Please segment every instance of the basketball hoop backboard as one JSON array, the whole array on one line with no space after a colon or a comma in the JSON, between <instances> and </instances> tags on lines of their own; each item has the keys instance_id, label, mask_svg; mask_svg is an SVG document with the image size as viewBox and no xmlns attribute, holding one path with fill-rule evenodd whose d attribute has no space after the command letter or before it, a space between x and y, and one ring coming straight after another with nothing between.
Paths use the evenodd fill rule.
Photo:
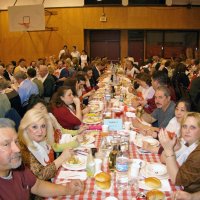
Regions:
<instances>
[{"instance_id":1,"label":"basketball hoop backboard","mask_svg":"<svg viewBox=\"0 0 200 200\"><path fill-rule=\"evenodd\" d=\"M9 25L9 29L11 32L18 31L34 31L45 30L45 19L44 6L42 5L29 5L25 6L16 6L8 7Z\"/></svg>"}]
</instances>

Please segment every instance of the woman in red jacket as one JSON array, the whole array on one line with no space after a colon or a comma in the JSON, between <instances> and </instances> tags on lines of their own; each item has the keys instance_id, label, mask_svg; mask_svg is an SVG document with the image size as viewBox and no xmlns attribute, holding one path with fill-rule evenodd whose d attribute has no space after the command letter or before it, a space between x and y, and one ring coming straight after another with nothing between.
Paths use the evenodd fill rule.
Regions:
<instances>
[{"instance_id":1,"label":"woman in red jacket","mask_svg":"<svg viewBox=\"0 0 200 200\"><path fill-rule=\"evenodd\" d=\"M53 114L54 115L61 126L66 129L77 129L81 124L82 118L82 114L81 105L80 101L78 97L74 97L72 92L71 88L66 86L63 86L58 89L58 90L54 95L51 102L51 110Z\"/></svg>"}]
</instances>

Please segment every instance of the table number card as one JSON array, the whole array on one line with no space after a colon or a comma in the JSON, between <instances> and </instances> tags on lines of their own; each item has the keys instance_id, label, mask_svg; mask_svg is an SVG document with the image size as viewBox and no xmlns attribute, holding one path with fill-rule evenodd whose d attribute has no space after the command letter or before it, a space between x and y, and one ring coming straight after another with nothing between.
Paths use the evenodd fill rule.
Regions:
<instances>
[{"instance_id":1,"label":"table number card","mask_svg":"<svg viewBox=\"0 0 200 200\"><path fill-rule=\"evenodd\" d=\"M122 119L104 119L104 125L108 125L109 126L109 130L112 131L122 130L123 128L123 126Z\"/></svg>"}]
</instances>

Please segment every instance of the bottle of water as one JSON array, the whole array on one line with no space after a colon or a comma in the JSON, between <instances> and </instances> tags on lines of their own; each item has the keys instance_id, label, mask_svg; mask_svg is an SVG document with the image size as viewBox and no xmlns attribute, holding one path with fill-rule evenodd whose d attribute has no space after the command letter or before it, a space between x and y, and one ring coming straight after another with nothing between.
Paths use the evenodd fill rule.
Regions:
<instances>
[{"instance_id":1,"label":"bottle of water","mask_svg":"<svg viewBox=\"0 0 200 200\"><path fill-rule=\"evenodd\" d=\"M128 154L125 150L124 152L120 151L119 151L116 158L116 178L117 188L120 190L126 190L128 186L128 175L129 161Z\"/></svg>"}]
</instances>

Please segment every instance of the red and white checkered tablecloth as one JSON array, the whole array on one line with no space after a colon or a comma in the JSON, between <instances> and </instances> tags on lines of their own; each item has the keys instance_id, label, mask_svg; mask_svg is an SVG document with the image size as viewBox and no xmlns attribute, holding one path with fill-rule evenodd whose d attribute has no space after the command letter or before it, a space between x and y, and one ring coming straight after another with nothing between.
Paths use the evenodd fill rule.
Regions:
<instances>
[{"instance_id":1,"label":"red and white checkered tablecloth","mask_svg":"<svg viewBox=\"0 0 200 200\"><path fill-rule=\"evenodd\" d=\"M132 188L128 188L128 190L121 192L119 192L115 184L115 181L114 174L112 174L112 178L113 182L112 190L109 192L105 192L96 190L95 186L95 182L94 178L88 178L85 182L85 187L84 191L85 192L80 195L72 196L64 196L60 197L50 198L48 199L54 199L65 200L63 199L72 200L99 200L103 200L107 197L110 196L114 196L120 200L131 200L135 198L138 192L139 191L135 191L133 187ZM140 154L137 152L137 148L134 144L130 144L129 147L129 157L132 158L136 158L144 160L148 162L160 162L160 160L159 155L155 154ZM54 182L61 182L65 180L63 179L58 179L58 177L59 173L63 170L64 170L68 171L62 167L61 167L57 175L54 180ZM99 133L96 137L95 146L99 147L101 139L101 137ZM166 200L170 200L171 198L171 192L165 192L166 198ZM171 187L172 191L176 191L175 185L174 187L171 183ZM105 170L106 166L103 166L103 170ZM144 190L140 189L140 193Z\"/></svg>"},{"instance_id":2,"label":"red and white checkered tablecloth","mask_svg":"<svg viewBox=\"0 0 200 200\"><path fill-rule=\"evenodd\" d=\"M57 199L62 200L66 199L69 200L103 200L107 197L110 196L114 196L120 200L131 200L135 199L136 195L137 195L138 191L135 191L133 187L132 188L128 188L128 190L121 192L119 192L116 186L115 182L114 173L112 176L113 183L111 192L106 192L100 191L95 189L95 182L94 178L88 178L85 182L85 188L83 193L79 195L73 196L64 196L62 197L48 198L53 200ZM141 159L148 162L160 162L160 158L158 154L142 154L138 153L137 148L134 144L129 144L129 157L132 158L136 158ZM54 182L64 182L64 179L60 179L58 178L59 174L62 170L67 170L62 167L61 167L58 172L56 178L55 176ZM97 134L99 135L96 135L95 146L98 148L100 146L101 138L101 134ZM105 111L110 111L111 113L112 118L116 117L114 112L111 110L112 104L108 105L110 106L104 107ZM131 121L132 119L133 118L129 118L125 115L125 111L120 117L124 123L124 121ZM166 200L170 200L171 198L171 192L165 192L166 198ZM175 191L176 189L174 185L170 184L171 186L172 191ZM103 171L107 171L107 168L108 167L104 166L102 167ZM141 193L144 190L140 189L139 189ZM97 124L93 127L100 125L102 124ZM105 106L105 102L104 100L104 104Z\"/></svg>"}]
</instances>

